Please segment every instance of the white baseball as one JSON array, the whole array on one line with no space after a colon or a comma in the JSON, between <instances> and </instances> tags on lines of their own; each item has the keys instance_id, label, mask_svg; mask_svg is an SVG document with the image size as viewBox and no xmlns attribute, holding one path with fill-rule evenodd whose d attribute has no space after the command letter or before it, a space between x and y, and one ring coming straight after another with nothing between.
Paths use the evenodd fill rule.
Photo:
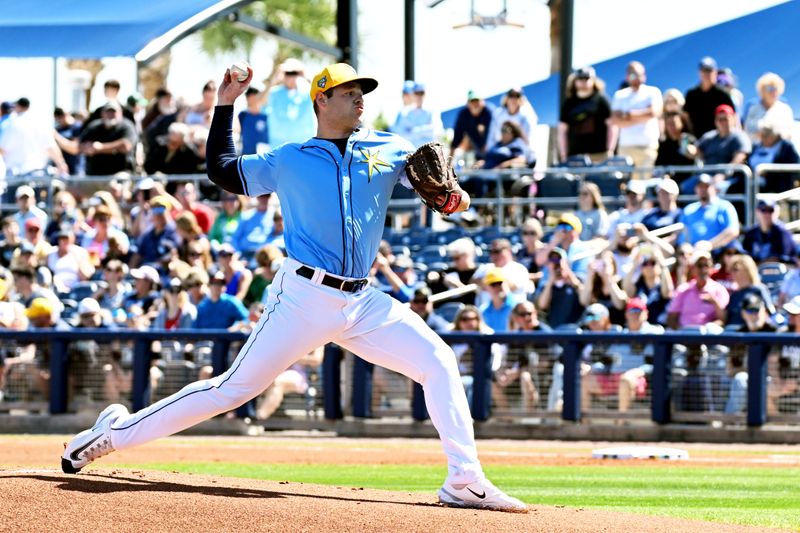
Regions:
<instances>
[{"instance_id":1,"label":"white baseball","mask_svg":"<svg viewBox=\"0 0 800 533\"><path fill-rule=\"evenodd\" d=\"M244 82L247 78L249 74L248 68L249 66L246 62L242 61L237 61L231 65L229 69L232 77L234 77L240 82Z\"/></svg>"}]
</instances>

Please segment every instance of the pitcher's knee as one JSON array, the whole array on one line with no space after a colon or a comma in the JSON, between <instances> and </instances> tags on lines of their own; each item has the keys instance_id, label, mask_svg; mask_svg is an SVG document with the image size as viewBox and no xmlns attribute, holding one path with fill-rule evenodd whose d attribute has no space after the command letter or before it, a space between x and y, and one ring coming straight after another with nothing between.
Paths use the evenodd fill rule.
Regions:
<instances>
[{"instance_id":1,"label":"pitcher's knee","mask_svg":"<svg viewBox=\"0 0 800 533\"><path fill-rule=\"evenodd\" d=\"M427 358L421 366L422 374L421 379L417 380L424 386L426 382L441 380L454 379L459 380L459 372L455 355L452 349L448 345L443 345L435 350L431 356Z\"/></svg>"}]
</instances>

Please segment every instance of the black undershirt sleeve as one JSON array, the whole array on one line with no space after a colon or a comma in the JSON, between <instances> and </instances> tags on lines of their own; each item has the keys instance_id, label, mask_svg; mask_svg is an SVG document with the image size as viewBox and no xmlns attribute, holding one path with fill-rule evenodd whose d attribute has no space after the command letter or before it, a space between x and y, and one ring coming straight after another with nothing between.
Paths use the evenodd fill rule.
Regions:
<instances>
[{"instance_id":1,"label":"black undershirt sleeve","mask_svg":"<svg viewBox=\"0 0 800 533\"><path fill-rule=\"evenodd\" d=\"M245 194L242 178L240 174L237 155L233 137L233 105L220 105L215 107L207 141L206 154L207 173L210 180L228 192L236 194Z\"/></svg>"}]
</instances>

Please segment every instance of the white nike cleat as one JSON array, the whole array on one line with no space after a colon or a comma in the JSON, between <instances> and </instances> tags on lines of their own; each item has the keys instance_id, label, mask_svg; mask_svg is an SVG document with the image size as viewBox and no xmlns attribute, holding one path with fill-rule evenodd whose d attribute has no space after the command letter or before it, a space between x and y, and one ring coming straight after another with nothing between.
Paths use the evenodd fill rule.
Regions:
<instances>
[{"instance_id":1,"label":"white nike cleat","mask_svg":"<svg viewBox=\"0 0 800 533\"><path fill-rule=\"evenodd\" d=\"M523 513L529 512L527 506L519 500L507 495L491 483L486 477L468 484L451 484L447 482L438 490L439 502L447 506L453 507L472 508Z\"/></svg>"},{"instance_id":2,"label":"white nike cleat","mask_svg":"<svg viewBox=\"0 0 800 533\"><path fill-rule=\"evenodd\" d=\"M98 417L93 427L77 434L65 448L61 459L63 472L72 474L77 473L85 466L96 459L114 451L108 432L110 426L118 417L129 414L127 408L120 404L112 404L102 411Z\"/></svg>"}]
</instances>

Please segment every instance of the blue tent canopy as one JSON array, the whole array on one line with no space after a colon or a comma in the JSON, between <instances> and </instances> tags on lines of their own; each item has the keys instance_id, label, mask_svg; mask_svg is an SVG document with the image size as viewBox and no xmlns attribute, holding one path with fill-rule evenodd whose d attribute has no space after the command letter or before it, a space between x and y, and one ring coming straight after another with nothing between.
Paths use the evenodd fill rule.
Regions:
<instances>
[{"instance_id":1,"label":"blue tent canopy","mask_svg":"<svg viewBox=\"0 0 800 533\"><path fill-rule=\"evenodd\" d=\"M140 60L148 60L148 44L155 53L222 13L247 2L232 0L179 0L157 1L130 0L1 0L0 5L0 57L42 57L87 58L122 56L135 56Z\"/></svg>"},{"instance_id":2,"label":"blue tent canopy","mask_svg":"<svg viewBox=\"0 0 800 533\"><path fill-rule=\"evenodd\" d=\"M786 91L783 97L790 105L800 101L800 63L794 55L800 48L800 33L797 28L800 21L800 2L789 2L623 55L594 65L598 76L606 81L609 97L622 82L628 62L635 60L645 64L649 84L664 90L674 87L684 92L698 83L698 61L705 56L713 56L721 67L731 67L738 80L738 86L747 98L755 96L755 81L764 73L770 71L778 73L786 82ZM539 122L553 125L558 122L558 74L553 74L548 79L522 87L526 96L537 111ZM445 127L453 127L459 107L441 113ZM501 94L486 99L499 105Z\"/></svg>"}]
</instances>

